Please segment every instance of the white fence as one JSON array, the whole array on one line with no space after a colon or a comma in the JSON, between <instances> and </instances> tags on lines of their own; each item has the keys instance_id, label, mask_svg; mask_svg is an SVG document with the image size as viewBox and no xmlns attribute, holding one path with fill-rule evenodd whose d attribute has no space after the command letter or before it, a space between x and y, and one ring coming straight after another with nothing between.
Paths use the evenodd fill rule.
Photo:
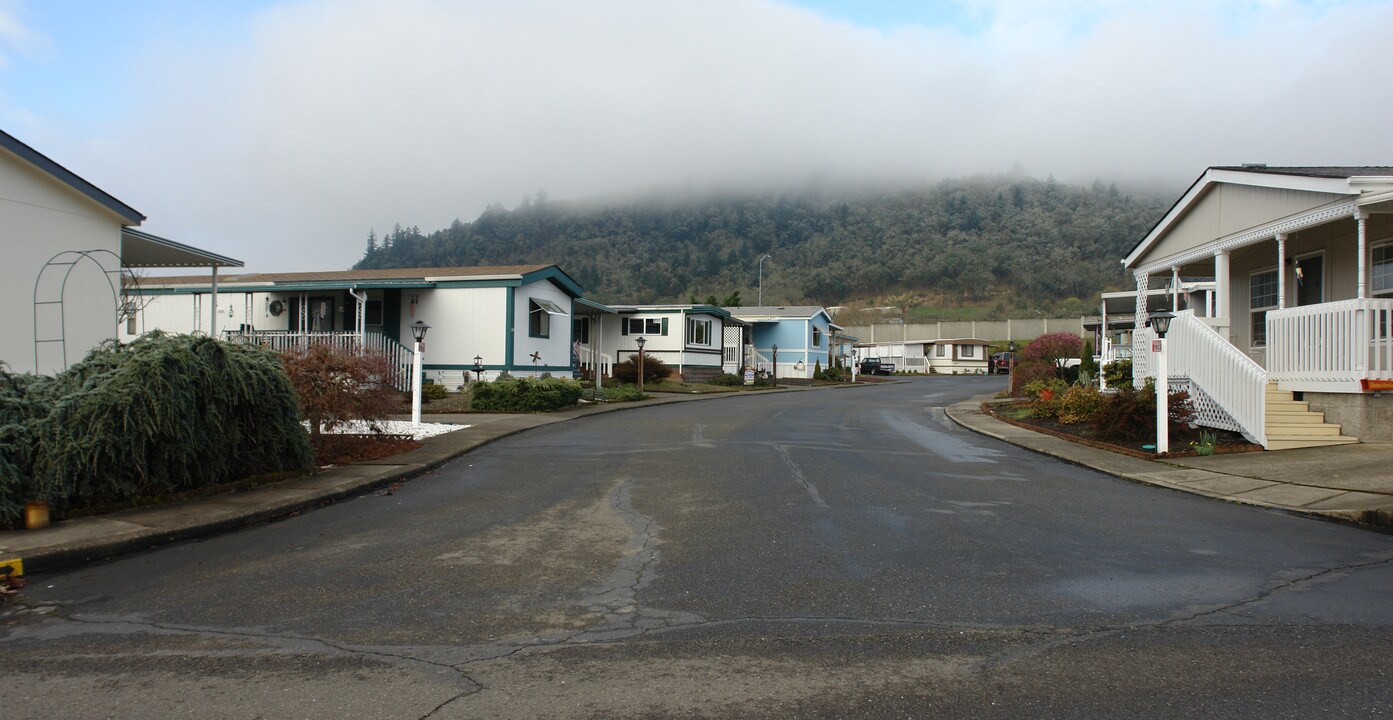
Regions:
<instances>
[{"instance_id":1,"label":"white fence","mask_svg":"<svg viewBox=\"0 0 1393 720\"><path fill-rule=\"evenodd\" d=\"M356 352L363 351L384 356L392 371L390 381L395 388L402 391L409 391L412 366L412 351L394 340L378 332L368 332L361 336L355 332L344 331L303 333L284 331L250 331L228 330L223 333L229 341L252 343L280 352L284 352L313 345L326 344L341 349Z\"/></svg>"},{"instance_id":2,"label":"white fence","mask_svg":"<svg viewBox=\"0 0 1393 720\"><path fill-rule=\"evenodd\" d=\"M1267 362L1270 376L1286 390L1311 391L1358 392L1361 380L1393 380L1393 299L1354 299L1271 311L1267 312Z\"/></svg>"},{"instance_id":3,"label":"white fence","mask_svg":"<svg viewBox=\"0 0 1393 720\"><path fill-rule=\"evenodd\" d=\"M1250 441L1266 446L1265 423L1265 405L1268 374L1264 369L1217 333L1189 310L1175 314L1165 340L1168 374L1173 382L1182 378L1187 381L1200 425L1242 432ZM1154 332L1149 328L1141 328L1134 333L1134 377L1143 378L1148 370L1155 367L1151 349Z\"/></svg>"}]
</instances>

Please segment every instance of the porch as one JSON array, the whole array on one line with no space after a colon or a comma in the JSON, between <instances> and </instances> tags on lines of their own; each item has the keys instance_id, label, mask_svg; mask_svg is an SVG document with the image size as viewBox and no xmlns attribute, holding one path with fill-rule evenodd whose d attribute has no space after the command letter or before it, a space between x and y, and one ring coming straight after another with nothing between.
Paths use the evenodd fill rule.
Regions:
<instances>
[{"instance_id":1,"label":"porch","mask_svg":"<svg viewBox=\"0 0 1393 720\"><path fill-rule=\"evenodd\" d=\"M230 342L256 345L280 352L286 352L304 348L313 345L328 345L348 352L375 354L383 357L391 369L389 381L394 388L400 391L409 391L413 360L413 351L391 338L378 331L363 331L359 332L343 331L319 332L261 331L244 328L223 331L223 339Z\"/></svg>"}]
</instances>

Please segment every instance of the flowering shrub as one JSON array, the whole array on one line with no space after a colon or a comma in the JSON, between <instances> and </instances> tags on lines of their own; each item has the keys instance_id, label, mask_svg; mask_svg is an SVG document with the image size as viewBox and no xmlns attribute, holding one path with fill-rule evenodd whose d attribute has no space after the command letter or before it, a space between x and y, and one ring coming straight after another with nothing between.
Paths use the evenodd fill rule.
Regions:
<instances>
[{"instance_id":1,"label":"flowering shrub","mask_svg":"<svg viewBox=\"0 0 1393 720\"><path fill-rule=\"evenodd\" d=\"M1103 403L1103 395L1091 386L1085 385L1074 385L1065 390L1055 403L1058 409L1058 418L1061 423L1073 425L1091 421Z\"/></svg>"}]
</instances>

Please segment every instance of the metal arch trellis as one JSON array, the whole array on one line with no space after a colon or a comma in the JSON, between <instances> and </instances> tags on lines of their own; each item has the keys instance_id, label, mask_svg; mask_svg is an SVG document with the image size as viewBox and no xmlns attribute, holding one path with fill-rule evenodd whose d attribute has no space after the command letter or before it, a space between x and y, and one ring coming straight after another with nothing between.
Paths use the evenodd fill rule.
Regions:
<instances>
[{"instance_id":1,"label":"metal arch trellis","mask_svg":"<svg viewBox=\"0 0 1393 720\"><path fill-rule=\"evenodd\" d=\"M93 262L105 275L112 292L115 310L111 323L115 331L121 303L118 286L121 276L121 257L108 249L81 250L70 250L57 253L43 266L36 278L33 295L35 358L35 372L41 372L40 349L44 343L59 343L61 366L67 368L64 299L67 281L75 267L85 259ZM57 311L57 338L40 338L40 306L54 306ZM114 261L115 269L109 269L98 260L98 256L109 256ZM61 281L56 274L61 271ZM56 299L48 299L56 295Z\"/></svg>"}]
</instances>

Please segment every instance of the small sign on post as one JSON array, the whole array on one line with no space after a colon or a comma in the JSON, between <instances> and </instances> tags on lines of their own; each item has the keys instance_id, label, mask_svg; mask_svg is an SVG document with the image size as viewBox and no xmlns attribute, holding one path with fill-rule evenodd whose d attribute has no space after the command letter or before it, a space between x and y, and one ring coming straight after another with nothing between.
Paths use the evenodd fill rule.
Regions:
<instances>
[{"instance_id":1,"label":"small sign on post","mask_svg":"<svg viewBox=\"0 0 1393 720\"><path fill-rule=\"evenodd\" d=\"M744 370L743 379L744 385L751 386L755 384L755 372L753 368L747 368Z\"/></svg>"},{"instance_id":2,"label":"small sign on post","mask_svg":"<svg viewBox=\"0 0 1393 720\"><path fill-rule=\"evenodd\" d=\"M1161 352L1162 348L1162 341L1158 339L1155 339L1152 341L1151 352L1156 353Z\"/></svg>"}]
</instances>

